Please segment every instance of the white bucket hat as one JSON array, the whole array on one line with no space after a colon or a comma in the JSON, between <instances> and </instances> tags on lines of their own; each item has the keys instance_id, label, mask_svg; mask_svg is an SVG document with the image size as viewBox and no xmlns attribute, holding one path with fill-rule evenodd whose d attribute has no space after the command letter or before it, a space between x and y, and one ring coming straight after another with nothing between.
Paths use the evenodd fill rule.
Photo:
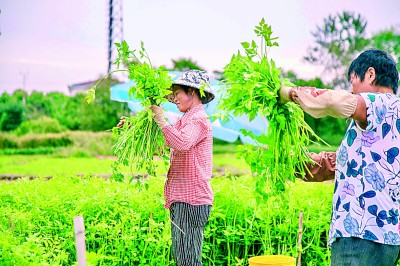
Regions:
<instances>
[{"instance_id":1,"label":"white bucket hat","mask_svg":"<svg viewBox=\"0 0 400 266\"><path fill-rule=\"evenodd\" d=\"M200 90L202 88L204 92L204 94L201 98L202 103L205 104L211 101L215 98L215 96L210 86L210 79L208 75L203 71L197 70L189 70L185 72L174 81L173 80L172 85L181 85L186 86ZM173 102L173 98L171 93L167 98L170 102Z\"/></svg>"}]
</instances>

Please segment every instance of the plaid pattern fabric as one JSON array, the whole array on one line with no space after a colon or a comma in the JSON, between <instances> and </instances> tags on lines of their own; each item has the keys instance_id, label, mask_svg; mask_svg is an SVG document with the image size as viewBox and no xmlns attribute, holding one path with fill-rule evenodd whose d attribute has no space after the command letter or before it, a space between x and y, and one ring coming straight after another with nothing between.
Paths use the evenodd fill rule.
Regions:
<instances>
[{"instance_id":1,"label":"plaid pattern fabric","mask_svg":"<svg viewBox=\"0 0 400 266\"><path fill-rule=\"evenodd\" d=\"M193 205L213 205L213 193L210 185L210 181L212 174L212 127L202 104L196 106L188 112L174 125L165 126L162 130L166 140L166 145L171 147L170 165L164 190L165 201L165 208L168 209L173 202L184 202Z\"/></svg>"}]
</instances>

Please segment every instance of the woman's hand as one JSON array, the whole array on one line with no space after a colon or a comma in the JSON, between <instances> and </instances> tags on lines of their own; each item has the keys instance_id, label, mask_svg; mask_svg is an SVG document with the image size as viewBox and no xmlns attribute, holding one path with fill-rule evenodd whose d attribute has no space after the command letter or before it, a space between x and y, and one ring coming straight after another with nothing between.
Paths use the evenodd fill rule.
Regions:
<instances>
[{"instance_id":1,"label":"woman's hand","mask_svg":"<svg viewBox=\"0 0 400 266\"><path fill-rule=\"evenodd\" d=\"M118 122L117 127L122 128L125 123L125 118L128 118L125 116L121 116L120 119L119 124Z\"/></svg>"},{"instance_id":2,"label":"woman's hand","mask_svg":"<svg viewBox=\"0 0 400 266\"><path fill-rule=\"evenodd\" d=\"M164 117L164 113L162 107L155 105L151 105L149 108L152 110L153 114L153 118L157 124L161 129L167 126L168 126L168 124L165 119Z\"/></svg>"}]
</instances>

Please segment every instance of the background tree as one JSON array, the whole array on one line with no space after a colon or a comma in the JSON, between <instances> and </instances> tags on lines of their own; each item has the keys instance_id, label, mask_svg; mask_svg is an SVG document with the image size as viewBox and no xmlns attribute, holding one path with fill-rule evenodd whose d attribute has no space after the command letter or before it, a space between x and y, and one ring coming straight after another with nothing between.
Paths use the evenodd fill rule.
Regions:
<instances>
[{"instance_id":1,"label":"background tree","mask_svg":"<svg viewBox=\"0 0 400 266\"><path fill-rule=\"evenodd\" d=\"M324 20L324 24L321 26L317 26L316 31L312 32L316 42L314 46L308 48L307 55L303 58L308 62L317 65L322 65L324 69L324 73L331 78L329 82L331 87L345 89L347 86L347 81L346 72L349 65L354 58L367 46L369 42L366 38L366 31L367 21L359 14L355 14L352 12L345 11L342 13L338 13L335 15L329 15L329 17Z\"/></svg>"},{"instance_id":2,"label":"background tree","mask_svg":"<svg viewBox=\"0 0 400 266\"><path fill-rule=\"evenodd\" d=\"M286 73L286 76L297 85L302 86L310 86L322 88L341 89L345 89L348 87L347 74L347 70L351 62L364 50L370 48L381 49L386 51L393 56L397 63L400 71L400 43L399 26L390 28L379 32L375 34L368 40L366 34L367 21L359 14L344 11L335 15L330 15L324 20L324 24L316 29L312 34L315 38L315 43L312 47L308 48L307 55L304 57L305 61L315 65L320 65L324 68L324 72L329 78L327 84L323 84L321 78L316 78L312 80L299 80L293 72ZM305 121L309 124L316 134L327 140L332 144L338 144L347 126L347 121L343 119L334 119L327 117L320 119L316 119L305 113Z\"/></svg>"},{"instance_id":3,"label":"background tree","mask_svg":"<svg viewBox=\"0 0 400 266\"><path fill-rule=\"evenodd\" d=\"M41 92L34 92L26 96L26 104L23 106L23 95L21 90L16 91L11 95L4 93L0 98L0 131L12 131L18 128L23 121L30 121L39 120L48 117L55 119L64 127L70 130L103 131L111 129L118 123L119 119L122 115L129 115L128 104L110 100L110 87L118 82L114 80L106 79L98 85L95 101L93 105L87 105L84 93L79 93L72 97L63 94L58 92L53 92L46 95Z\"/></svg>"},{"instance_id":4,"label":"background tree","mask_svg":"<svg viewBox=\"0 0 400 266\"><path fill-rule=\"evenodd\" d=\"M129 115L129 109L127 103L123 102L112 101L110 98L110 87L118 82L114 80L107 79L101 82L100 82L96 89L96 98L92 104L87 104L85 97L86 95L81 93L77 94L75 100L78 107L76 111L79 115L79 119L78 121L80 130L99 131L103 131L112 129L117 124L119 120L122 115L126 116Z\"/></svg>"},{"instance_id":5,"label":"background tree","mask_svg":"<svg viewBox=\"0 0 400 266\"><path fill-rule=\"evenodd\" d=\"M49 100L49 97L47 97L41 92L33 91L30 95L26 97L26 114L25 116L26 120L32 120L45 116L50 116L51 114L51 104Z\"/></svg>"},{"instance_id":6,"label":"background tree","mask_svg":"<svg viewBox=\"0 0 400 266\"><path fill-rule=\"evenodd\" d=\"M4 92L0 97L0 131L11 131L17 128L24 120L25 111L25 107L22 102L23 94L21 90L14 92L15 96L11 96Z\"/></svg>"},{"instance_id":7,"label":"background tree","mask_svg":"<svg viewBox=\"0 0 400 266\"><path fill-rule=\"evenodd\" d=\"M384 30L381 31L372 36L370 43L370 47L380 49L385 51L392 55L393 57L397 62L397 67L400 72L400 25L396 26L394 26L388 29Z\"/></svg>"},{"instance_id":8,"label":"background tree","mask_svg":"<svg viewBox=\"0 0 400 266\"><path fill-rule=\"evenodd\" d=\"M204 68L200 67L197 63L190 58L186 59L185 58L181 58L177 60L172 60L173 65L171 70L184 71L195 69L205 71Z\"/></svg>"},{"instance_id":9,"label":"background tree","mask_svg":"<svg viewBox=\"0 0 400 266\"><path fill-rule=\"evenodd\" d=\"M83 114L79 114L79 105L81 104L80 99L83 96L80 94L73 96L75 97L70 97L58 92L53 92L46 95L50 103L48 107L51 113L50 117L54 118L58 120L60 124L64 126L70 130L81 130L81 121Z\"/></svg>"}]
</instances>

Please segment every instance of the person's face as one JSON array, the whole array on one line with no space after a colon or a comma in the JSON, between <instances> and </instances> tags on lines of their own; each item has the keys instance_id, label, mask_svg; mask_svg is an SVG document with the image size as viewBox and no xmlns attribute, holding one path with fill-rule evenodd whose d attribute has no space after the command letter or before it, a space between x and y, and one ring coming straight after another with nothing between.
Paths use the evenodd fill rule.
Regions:
<instances>
[{"instance_id":1,"label":"person's face","mask_svg":"<svg viewBox=\"0 0 400 266\"><path fill-rule=\"evenodd\" d=\"M368 92L372 91L373 84L375 77L375 72L373 68L369 68L367 72L366 72L363 80L362 82L359 76L358 76L353 73L351 73L350 78L350 83L352 87L352 93L354 94L358 94L364 92Z\"/></svg>"},{"instance_id":2,"label":"person's face","mask_svg":"<svg viewBox=\"0 0 400 266\"><path fill-rule=\"evenodd\" d=\"M370 85L365 77L363 81L362 82L359 76L356 76L353 72L350 76L350 82L352 87L352 91L350 91L354 94L358 94L364 92L368 92L370 89Z\"/></svg>"},{"instance_id":3,"label":"person's face","mask_svg":"<svg viewBox=\"0 0 400 266\"><path fill-rule=\"evenodd\" d=\"M185 91L179 87L175 87L173 91L174 101L177 107L181 112L185 112L192 106L193 102L193 96L192 92L185 93Z\"/></svg>"}]
</instances>

